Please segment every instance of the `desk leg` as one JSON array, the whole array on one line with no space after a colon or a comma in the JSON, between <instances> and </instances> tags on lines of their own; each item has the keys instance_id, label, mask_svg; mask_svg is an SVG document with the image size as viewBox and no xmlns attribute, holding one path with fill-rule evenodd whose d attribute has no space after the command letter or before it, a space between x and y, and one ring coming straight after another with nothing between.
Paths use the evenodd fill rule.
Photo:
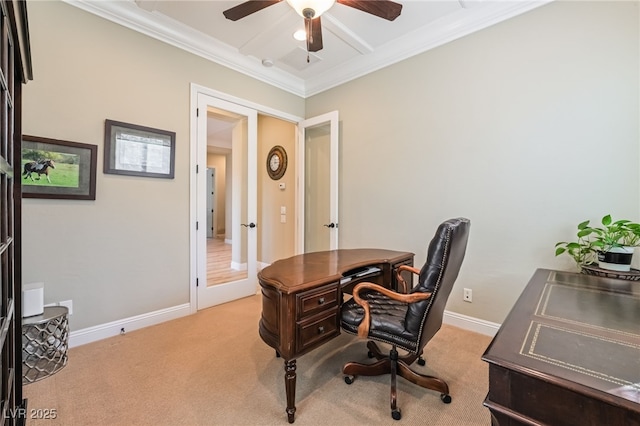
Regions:
<instances>
[{"instance_id":1,"label":"desk leg","mask_svg":"<svg viewBox=\"0 0 640 426\"><path fill-rule=\"evenodd\" d=\"M285 361L284 365L285 373L285 384L287 404L286 412L288 417L288 422L293 424L296 409L295 406L296 375L296 359L288 361Z\"/></svg>"}]
</instances>

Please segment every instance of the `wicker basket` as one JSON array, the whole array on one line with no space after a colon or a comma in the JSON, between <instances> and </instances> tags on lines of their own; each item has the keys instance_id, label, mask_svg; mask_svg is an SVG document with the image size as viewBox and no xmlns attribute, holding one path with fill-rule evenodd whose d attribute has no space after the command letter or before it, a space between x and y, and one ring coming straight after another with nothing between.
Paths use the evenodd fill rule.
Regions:
<instances>
[{"instance_id":1,"label":"wicker basket","mask_svg":"<svg viewBox=\"0 0 640 426\"><path fill-rule=\"evenodd\" d=\"M592 275L602 277L618 279L633 281L640 281L640 270L632 269L628 272L614 271L600 268L596 266L590 265L588 266L582 266L581 272L588 275Z\"/></svg>"}]
</instances>

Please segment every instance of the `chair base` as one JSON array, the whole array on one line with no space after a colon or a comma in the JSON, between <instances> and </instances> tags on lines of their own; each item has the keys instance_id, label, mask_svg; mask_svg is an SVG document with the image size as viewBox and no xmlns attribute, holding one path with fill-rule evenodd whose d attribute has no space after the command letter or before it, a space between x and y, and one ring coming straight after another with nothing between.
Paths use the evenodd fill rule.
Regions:
<instances>
[{"instance_id":1,"label":"chair base","mask_svg":"<svg viewBox=\"0 0 640 426\"><path fill-rule=\"evenodd\" d=\"M343 372L346 384L351 384L356 376L375 376L385 374L391 374L391 387L390 402L393 419L398 420L401 418L400 411L397 406L396 374L411 382L422 387L440 392L441 396L441 400L445 403L450 403L451 399L447 383L442 379L432 376L425 375L417 373L410 369L409 365L413 363L416 359L422 359L416 354L408 354L400 357L394 345L389 354L383 354L378 345L372 341L368 341L367 346L370 356L374 357L378 360L371 364L366 364L351 362L344 365Z\"/></svg>"}]
</instances>

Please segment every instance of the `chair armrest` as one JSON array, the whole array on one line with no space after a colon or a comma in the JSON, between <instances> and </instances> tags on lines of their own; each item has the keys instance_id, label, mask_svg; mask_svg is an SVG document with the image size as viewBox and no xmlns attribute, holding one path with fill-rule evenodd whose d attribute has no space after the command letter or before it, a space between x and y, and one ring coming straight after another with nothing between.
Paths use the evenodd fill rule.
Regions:
<instances>
[{"instance_id":1,"label":"chair armrest","mask_svg":"<svg viewBox=\"0 0 640 426\"><path fill-rule=\"evenodd\" d=\"M419 275L420 271L419 269L408 265L400 265L396 270L397 282L402 288L402 292L405 293L409 292L408 291L407 284L401 274L404 271L408 271L416 275Z\"/></svg>"},{"instance_id":2,"label":"chair armrest","mask_svg":"<svg viewBox=\"0 0 640 426\"><path fill-rule=\"evenodd\" d=\"M360 297L359 292L364 289L374 290L394 300L407 303L414 303L418 301L426 300L431 297L432 293L418 293L403 294L395 292L389 289L370 282L363 282L356 285L353 290L353 298L358 305L362 306L365 312L364 317L358 328L358 336L365 338L368 336L371 321L370 312L370 307L367 301Z\"/></svg>"}]
</instances>

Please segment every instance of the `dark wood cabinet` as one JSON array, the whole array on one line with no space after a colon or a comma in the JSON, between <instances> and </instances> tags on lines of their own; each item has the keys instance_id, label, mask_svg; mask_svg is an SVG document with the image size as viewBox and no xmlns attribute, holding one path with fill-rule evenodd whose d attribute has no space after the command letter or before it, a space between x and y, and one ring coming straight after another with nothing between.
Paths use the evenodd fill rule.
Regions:
<instances>
[{"instance_id":1,"label":"dark wood cabinet","mask_svg":"<svg viewBox=\"0 0 640 426\"><path fill-rule=\"evenodd\" d=\"M493 425L508 426L524 425L585 426L617 425L640 426L640 282L598 277L552 270L538 269L504 322L482 358L489 363L489 391L484 403L491 412Z\"/></svg>"},{"instance_id":2,"label":"dark wood cabinet","mask_svg":"<svg viewBox=\"0 0 640 426\"><path fill-rule=\"evenodd\" d=\"M20 182L21 170L21 104L22 84L31 79L31 70L26 3L22 1L0 1L0 149L0 286L1 290L0 305L0 395L2 406L3 423L7 425L26 424L26 406L22 397L21 350L21 188Z\"/></svg>"}]
</instances>

